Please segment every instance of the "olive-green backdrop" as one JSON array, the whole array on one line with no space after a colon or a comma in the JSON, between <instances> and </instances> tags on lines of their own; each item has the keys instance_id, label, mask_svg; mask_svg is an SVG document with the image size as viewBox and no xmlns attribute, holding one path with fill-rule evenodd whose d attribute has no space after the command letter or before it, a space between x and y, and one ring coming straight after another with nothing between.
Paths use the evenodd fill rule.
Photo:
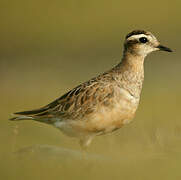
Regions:
<instances>
[{"instance_id":1,"label":"olive-green backdrop","mask_svg":"<svg viewBox=\"0 0 181 180\"><path fill-rule=\"evenodd\" d=\"M81 180L85 179L96 180L100 179L155 180L177 180L181 179L181 91L181 52L180 48L181 36L181 1L177 0L128 1L124 0L54 0L50 1L44 0L0 0L0 7L0 116L0 179L9 180L13 179L18 180L68 180ZM110 68L121 60L122 46L126 34L134 29L143 29L151 31L164 45L173 49L175 53L155 52L147 57L145 63L145 81L140 106L133 122L114 133L96 138L88 150L87 154L82 153L77 140L66 137L56 129L47 125L29 121L15 122L8 121L12 113L18 111L37 108L47 104L78 84Z\"/></svg>"}]
</instances>

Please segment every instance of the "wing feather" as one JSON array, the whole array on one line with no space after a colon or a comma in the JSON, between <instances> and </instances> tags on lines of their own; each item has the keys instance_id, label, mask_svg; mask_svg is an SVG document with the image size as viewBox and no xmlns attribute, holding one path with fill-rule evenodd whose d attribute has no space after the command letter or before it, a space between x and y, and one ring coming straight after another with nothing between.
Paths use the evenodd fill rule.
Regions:
<instances>
[{"instance_id":1,"label":"wing feather","mask_svg":"<svg viewBox=\"0 0 181 180\"><path fill-rule=\"evenodd\" d=\"M97 106L101 103L104 105L108 105L108 99L112 98L112 97L114 93L113 87L109 82L109 87L107 82L106 84L104 80L109 80L109 77L99 76L96 78L94 78L76 87L59 98L47 105L41 108L33 110L27 111L17 112L13 114L22 115L33 117L59 117L69 119L74 119L81 118L87 114L89 114L95 111ZM101 79L99 78L102 77Z\"/></svg>"}]
</instances>

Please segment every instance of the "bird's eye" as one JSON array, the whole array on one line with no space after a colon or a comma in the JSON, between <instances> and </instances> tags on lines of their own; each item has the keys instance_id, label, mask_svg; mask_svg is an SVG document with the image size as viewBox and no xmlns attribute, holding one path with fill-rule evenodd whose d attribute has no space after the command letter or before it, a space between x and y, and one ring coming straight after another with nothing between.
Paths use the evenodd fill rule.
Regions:
<instances>
[{"instance_id":1,"label":"bird's eye","mask_svg":"<svg viewBox=\"0 0 181 180\"><path fill-rule=\"evenodd\" d=\"M149 41L148 40L146 37L143 37L139 38L139 40L141 43L145 43Z\"/></svg>"}]
</instances>

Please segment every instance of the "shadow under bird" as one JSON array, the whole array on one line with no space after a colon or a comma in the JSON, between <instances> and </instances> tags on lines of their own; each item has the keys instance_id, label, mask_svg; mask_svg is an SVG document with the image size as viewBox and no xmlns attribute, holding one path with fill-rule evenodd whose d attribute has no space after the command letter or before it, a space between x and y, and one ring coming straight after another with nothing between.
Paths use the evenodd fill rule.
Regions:
<instances>
[{"instance_id":1,"label":"shadow under bird","mask_svg":"<svg viewBox=\"0 0 181 180\"><path fill-rule=\"evenodd\" d=\"M168 47L162 46L152 33L142 30L134 30L126 36L124 44L124 50L121 62L114 67L98 76L91 79L90 80L79 85L51 103L39 109L13 113L18 116L9 119L12 120L33 120L49 124L61 130L66 135L79 138L81 147L86 148L95 136L115 131L132 120L138 107L144 78L144 58L150 53L157 50L172 52Z\"/></svg>"}]
</instances>

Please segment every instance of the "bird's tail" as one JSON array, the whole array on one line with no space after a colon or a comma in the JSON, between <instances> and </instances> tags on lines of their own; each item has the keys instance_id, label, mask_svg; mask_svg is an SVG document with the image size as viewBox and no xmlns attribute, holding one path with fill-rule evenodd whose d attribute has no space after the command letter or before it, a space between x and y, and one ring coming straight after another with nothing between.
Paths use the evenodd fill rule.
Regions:
<instances>
[{"instance_id":1,"label":"bird's tail","mask_svg":"<svg viewBox=\"0 0 181 180\"><path fill-rule=\"evenodd\" d=\"M16 114L16 116L9 119L9 120L13 121L24 120L37 120L37 116L42 114L45 113L48 108L49 107L43 107L43 108L31 110L29 111L25 111L13 113L15 116Z\"/></svg>"},{"instance_id":2,"label":"bird's tail","mask_svg":"<svg viewBox=\"0 0 181 180\"><path fill-rule=\"evenodd\" d=\"M35 120L35 118L28 116L15 116L17 117L13 117L8 120L14 121L25 120Z\"/></svg>"}]
</instances>

